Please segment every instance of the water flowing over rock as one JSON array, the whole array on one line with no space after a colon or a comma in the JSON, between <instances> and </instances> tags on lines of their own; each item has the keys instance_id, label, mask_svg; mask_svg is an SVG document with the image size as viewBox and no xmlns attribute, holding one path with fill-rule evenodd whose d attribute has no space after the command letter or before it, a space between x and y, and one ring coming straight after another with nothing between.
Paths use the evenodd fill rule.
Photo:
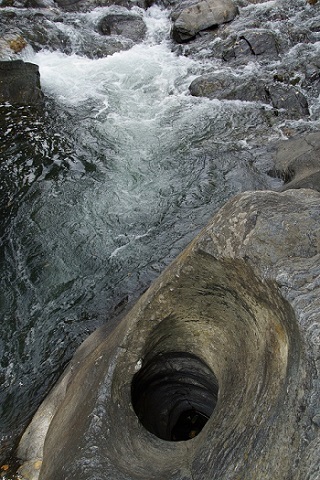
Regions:
<instances>
[{"instance_id":1,"label":"water flowing over rock","mask_svg":"<svg viewBox=\"0 0 320 480\"><path fill-rule=\"evenodd\" d=\"M90 13L79 16L75 13L70 12L61 14L57 9L31 9L19 10L19 13L12 11L2 13L6 23L3 27L3 33L0 38L0 53L6 60L12 60L15 54L19 55L22 49L38 51L45 49L52 51L58 51L68 54L74 53L91 58L101 58L131 48L134 44L142 40L146 29L141 14L132 13L125 7L115 7L116 11L107 15L103 12L90 18ZM106 18L109 18L109 29L107 34Z\"/></svg>"},{"instance_id":2,"label":"water flowing over rock","mask_svg":"<svg viewBox=\"0 0 320 480\"><path fill-rule=\"evenodd\" d=\"M129 8L135 4L130 2L130 0L71 0L57 0L57 5L67 11L85 11L92 10L97 7L107 7L117 5L122 7Z\"/></svg>"},{"instance_id":3,"label":"water flowing over rock","mask_svg":"<svg viewBox=\"0 0 320 480\"><path fill-rule=\"evenodd\" d=\"M290 191L282 194L268 191L243 193L228 202L189 246L167 269L141 298L113 332L106 335L105 327L93 334L79 350L64 376L44 403L22 440L19 451L21 457L34 463L41 460L44 437L43 461L40 473L40 480L105 478L105 474L115 479L240 479L316 479L320 460L316 455L318 428L313 421L319 411L319 361L318 353L319 317L320 194L310 190ZM177 442L175 435L184 413L205 418L199 432L195 419Z\"/></svg>"},{"instance_id":4,"label":"water flowing over rock","mask_svg":"<svg viewBox=\"0 0 320 480\"><path fill-rule=\"evenodd\" d=\"M242 76L233 74L226 76L221 73L205 75L194 80L189 87L191 94L197 96L204 96L213 99L225 99L247 101L258 101L272 105L277 115L281 111L285 111L286 116L290 118L299 118L309 115L308 103L306 98L298 89L291 85L284 85L278 82L272 83L265 78L258 79L252 74L246 74Z\"/></svg>"}]
</instances>

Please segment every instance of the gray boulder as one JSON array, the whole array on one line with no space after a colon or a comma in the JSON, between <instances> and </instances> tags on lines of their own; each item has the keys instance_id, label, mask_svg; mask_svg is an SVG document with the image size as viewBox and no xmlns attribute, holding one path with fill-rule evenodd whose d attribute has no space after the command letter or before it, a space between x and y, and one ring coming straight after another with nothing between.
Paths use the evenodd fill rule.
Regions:
<instances>
[{"instance_id":1,"label":"gray boulder","mask_svg":"<svg viewBox=\"0 0 320 480\"><path fill-rule=\"evenodd\" d=\"M9 103L12 105L22 106L26 105L33 106L41 106L43 103L43 95L41 90L39 69L37 65L19 60L14 61L0 61L0 103Z\"/></svg>"},{"instance_id":2,"label":"gray boulder","mask_svg":"<svg viewBox=\"0 0 320 480\"><path fill-rule=\"evenodd\" d=\"M145 24L142 18L136 15L130 14L108 14L101 20L98 26L99 32L103 35L119 35L129 39L135 42L140 42L144 39L147 29Z\"/></svg>"},{"instance_id":3,"label":"gray boulder","mask_svg":"<svg viewBox=\"0 0 320 480\"><path fill-rule=\"evenodd\" d=\"M247 43L252 53L257 56L261 55L266 54L273 56L277 56L279 53L279 47L277 44L277 39L274 33L265 30L259 29L257 30L253 30L243 33L242 37Z\"/></svg>"},{"instance_id":4,"label":"gray boulder","mask_svg":"<svg viewBox=\"0 0 320 480\"><path fill-rule=\"evenodd\" d=\"M226 61L235 60L240 61L247 58L247 61L252 61L252 58L259 58L259 60L269 59L277 59L282 48L274 32L271 32L265 29L260 28L258 29L248 29L236 35L225 41L222 53L222 58Z\"/></svg>"},{"instance_id":5,"label":"gray boulder","mask_svg":"<svg viewBox=\"0 0 320 480\"><path fill-rule=\"evenodd\" d=\"M206 97L212 99L216 98L219 99L237 100L248 101L260 101L266 103L268 102L268 97L265 86L265 82L251 75L244 75L240 76L231 73L227 76L223 73L219 72L201 76L195 79L191 84L189 88L191 95L199 97Z\"/></svg>"},{"instance_id":6,"label":"gray boulder","mask_svg":"<svg viewBox=\"0 0 320 480\"><path fill-rule=\"evenodd\" d=\"M95 332L80 348L63 377L41 407L21 441L18 452L25 463L29 478L44 480L85 480L109 478L123 480L167 480L287 480L317 480L319 468L320 357L319 353L320 289L320 193L310 190L290 190L283 193L269 192L248 192L237 196L227 203L189 246L163 273L112 332L105 327Z\"/></svg>"},{"instance_id":7,"label":"gray boulder","mask_svg":"<svg viewBox=\"0 0 320 480\"><path fill-rule=\"evenodd\" d=\"M251 101L257 101L272 105L275 114L284 116L288 118L300 118L309 115L309 111L307 99L301 91L297 87L278 82L274 82L265 78L258 78L252 74L235 75L231 73L227 76L219 72L201 76L195 79L190 85L189 89L191 94L195 96L202 97L232 100Z\"/></svg>"},{"instance_id":8,"label":"gray boulder","mask_svg":"<svg viewBox=\"0 0 320 480\"><path fill-rule=\"evenodd\" d=\"M291 85L287 85L279 83L275 83L267 87L267 89L271 103L276 110L284 110L289 118L294 118L298 119L309 115L308 101L302 92L298 88Z\"/></svg>"},{"instance_id":9,"label":"gray boulder","mask_svg":"<svg viewBox=\"0 0 320 480\"><path fill-rule=\"evenodd\" d=\"M210 27L216 26L233 20L238 13L238 9L233 0L202 0L202 1L189 5L183 8L184 4L177 10L173 13L174 25L173 23L172 35L173 39L179 43L189 40L194 37L197 33Z\"/></svg>"},{"instance_id":10,"label":"gray boulder","mask_svg":"<svg viewBox=\"0 0 320 480\"><path fill-rule=\"evenodd\" d=\"M320 132L313 132L303 135L297 135L286 141L278 142L275 146L275 151L273 158L274 168L269 171L269 175L280 178L284 183L282 190L302 188L311 188L320 192Z\"/></svg>"}]
</instances>

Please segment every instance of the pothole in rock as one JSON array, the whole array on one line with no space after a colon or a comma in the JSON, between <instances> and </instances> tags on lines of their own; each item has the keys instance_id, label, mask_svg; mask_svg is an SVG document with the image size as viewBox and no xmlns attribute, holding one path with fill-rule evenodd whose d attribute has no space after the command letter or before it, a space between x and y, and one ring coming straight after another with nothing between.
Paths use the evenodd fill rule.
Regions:
<instances>
[{"instance_id":1,"label":"pothole in rock","mask_svg":"<svg viewBox=\"0 0 320 480\"><path fill-rule=\"evenodd\" d=\"M210 368L198 357L188 352L164 352L150 359L146 358L141 369L133 378L131 392L132 404L136 414L142 424L147 430L161 439L169 441L187 441L197 436L201 431L209 419L216 405L219 387L217 378Z\"/></svg>"}]
</instances>

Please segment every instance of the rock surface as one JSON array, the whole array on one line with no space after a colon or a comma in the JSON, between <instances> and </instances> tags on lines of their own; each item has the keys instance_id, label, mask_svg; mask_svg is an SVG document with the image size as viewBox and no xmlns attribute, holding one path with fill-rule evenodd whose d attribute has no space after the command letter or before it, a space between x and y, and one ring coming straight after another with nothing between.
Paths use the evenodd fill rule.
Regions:
<instances>
[{"instance_id":1,"label":"rock surface","mask_svg":"<svg viewBox=\"0 0 320 480\"><path fill-rule=\"evenodd\" d=\"M235 60L239 61L244 57L254 58L259 57L263 58L276 59L279 55L281 48L277 40L275 33L266 30L262 28L258 29L248 29L230 38L223 43L222 58L226 61Z\"/></svg>"},{"instance_id":2,"label":"rock surface","mask_svg":"<svg viewBox=\"0 0 320 480\"><path fill-rule=\"evenodd\" d=\"M73 53L90 58L102 58L130 48L135 44L142 41L146 31L146 27L141 16L135 12L131 12L127 7L116 6L116 13L102 14L96 16L89 23L85 15L78 16L71 12L62 12L56 9L28 9L16 11L0 11L0 23L2 19L2 31L0 35L0 56L6 60L12 60L18 58L19 53L28 49L36 51L44 49L51 51L59 51L69 55ZM80 8L78 4L73 4L75 10L76 5Z\"/></svg>"},{"instance_id":3,"label":"rock surface","mask_svg":"<svg viewBox=\"0 0 320 480\"><path fill-rule=\"evenodd\" d=\"M43 102L43 97L40 84L40 76L38 66L30 63L17 60L12 62L4 61L0 62L0 103L9 103L17 106L22 105L41 106Z\"/></svg>"},{"instance_id":4,"label":"rock surface","mask_svg":"<svg viewBox=\"0 0 320 480\"><path fill-rule=\"evenodd\" d=\"M238 9L232 0L204 0L183 8L184 4L182 2L182 10L179 6L179 10L173 13L174 22L172 32L173 38L178 42L183 42L188 40L195 36L199 31L228 22L234 19L238 12Z\"/></svg>"},{"instance_id":5,"label":"rock surface","mask_svg":"<svg viewBox=\"0 0 320 480\"><path fill-rule=\"evenodd\" d=\"M131 2L127 0L93 0L95 1L87 0L57 0L56 2L59 7L67 11L79 11L84 10L86 11L101 6L108 6L117 5L128 8Z\"/></svg>"},{"instance_id":6,"label":"rock surface","mask_svg":"<svg viewBox=\"0 0 320 480\"><path fill-rule=\"evenodd\" d=\"M236 196L221 209L203 231L157 280L112 333L99 330L84 343L61 381L46 400L21 442L19 451L22 459L38 461L42 456L43 441L45 437L40 480L105 478L124 479L249 479L265 480L270 479L317 480L319 465L318 448L319 428L315 419L319 413L319 360L320 194L309 189L283 192L249 192ZM158 374L160 382L170 385L172 370L165 358L176 353L203 361L215 375L219 386L218 402L203 430L193 439L179 442L163 440L143 427L132 408L132 383L138 372L148 369ZM171 392L176 404L169 406L166 415L157 417L157 405L162 403L163 390L155 385L154 399L147 394L148 376L140 384L142 399L153 412L156 428L168 421L173 410L179 401L183 408L182 392L187 388L183 375ZM189 404L199 408L199 401L190 392ZM190 362L188 375L192 377L194 363ZM204 392L210 392L210 380Z\"/></svg>"},{"instance_id":7,"label":"rock surface","mask_svg":"<svg viewBox=\"0 0 320 480\"><path fill-rule=\"evenodd\" d=\"M295 87L291 85L284 85L278 82L274 82L270 79L257 78L252 74L237 75L231 73L227 76L221 73L200 76L192 82L189 88L191 94L195 96L207 97L211 99L215 98L220 99L248 101L256 101L264 103L271 104L275 111L276 115L283 112L287 118L299 118L309 115L308 103L306 97Z\"/></svg>"},{"instance_id":8,"label":"rock surface","mask_svg":"<svg viewBox=\"0 0 320 480\"><path fill-rule=\"evenodd\" d=\"M254 75L245 75L241 76L231 73L227 76L221 72L220 72L200 76L192 82L189 88L191 94L198 97L202 97L232 100L253 101L260 101L268 104L268 95L265 86L265 82L256 78Z\"/></svg>"},{"instance_id":9,"label":"rock surface","mask_svg":"<svg viewBox=\"0 0 320 480\"><path fill-rule=\"evenodd\" d=\"M284 182L283 190L302 188L311 188L320 192L320 132L314 132L301 136L295 136L284 142L279 142L276 146L276 152L273 157L274 168L268 173L275 177L281 178Z\"/></svg>"},{"instance_id":10,"label":"rock surface","mask_svg":"<svg viewBox=\"0 0 320 480\"><path fill-rule=\"evenodd\" d=\"M109 14L103 18L100 22L98 27L101 34L106 35L120 35L125 37L135 42L139 42L143 40L145 36L146 32L146 26L142 18L136 15L124 14Z\"/></svg>"}]
</instances>

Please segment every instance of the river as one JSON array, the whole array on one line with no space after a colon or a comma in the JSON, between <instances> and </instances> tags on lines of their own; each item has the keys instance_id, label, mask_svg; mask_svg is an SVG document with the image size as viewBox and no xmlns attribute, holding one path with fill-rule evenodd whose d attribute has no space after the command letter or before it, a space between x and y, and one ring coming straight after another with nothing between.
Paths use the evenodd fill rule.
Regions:
<instances>
[{"instance_id":1,"label":"river","mask_svg":"<svg viewBox=\"0 0 320 480\"><path fill-rule=\"evenodd\" d=\"M4 212L0 248L1 273L0 300L2 331L0 343L1 409L2 442L5 448L13 443L46 393L52 386L77 347L95 328L119 314L138 297L196 234L227 199L244 190L275 189L281 182L266 175L266 167L260 168L259 153L254 148L258 141L264 146L269 140L283 137L279 121L270 126L268 107L252 102L210 100L191 96L188 88L192 80L213 67L215 60L178 55L171 47L169 12L154 5L145 12L137 9L147 25L147 39L127 50L102 58L92 59L78 54L47 50L23 52L20 57L39 65L42 89L46 96L46 112L30 124L23 108L17 111L7 105L1 107L7 130L3 131L1 192ZM84 34L81 28L98 21L109 9L102 6L89 13L68 14L72 22L60 25L64 33L70 36L75 51ZM316 125L318 104L314 103L312 120ZM216 69L225 69L226 76L231 69L217 61ZM258 4L249 16L260 15ZM257 64L248 64L247 70L258 68ZM305 124L298 119L289 125ZM301 4L297 0L298 15ZM273 28L280 29L276 21Z\"/></svg>"}]
</instances>

